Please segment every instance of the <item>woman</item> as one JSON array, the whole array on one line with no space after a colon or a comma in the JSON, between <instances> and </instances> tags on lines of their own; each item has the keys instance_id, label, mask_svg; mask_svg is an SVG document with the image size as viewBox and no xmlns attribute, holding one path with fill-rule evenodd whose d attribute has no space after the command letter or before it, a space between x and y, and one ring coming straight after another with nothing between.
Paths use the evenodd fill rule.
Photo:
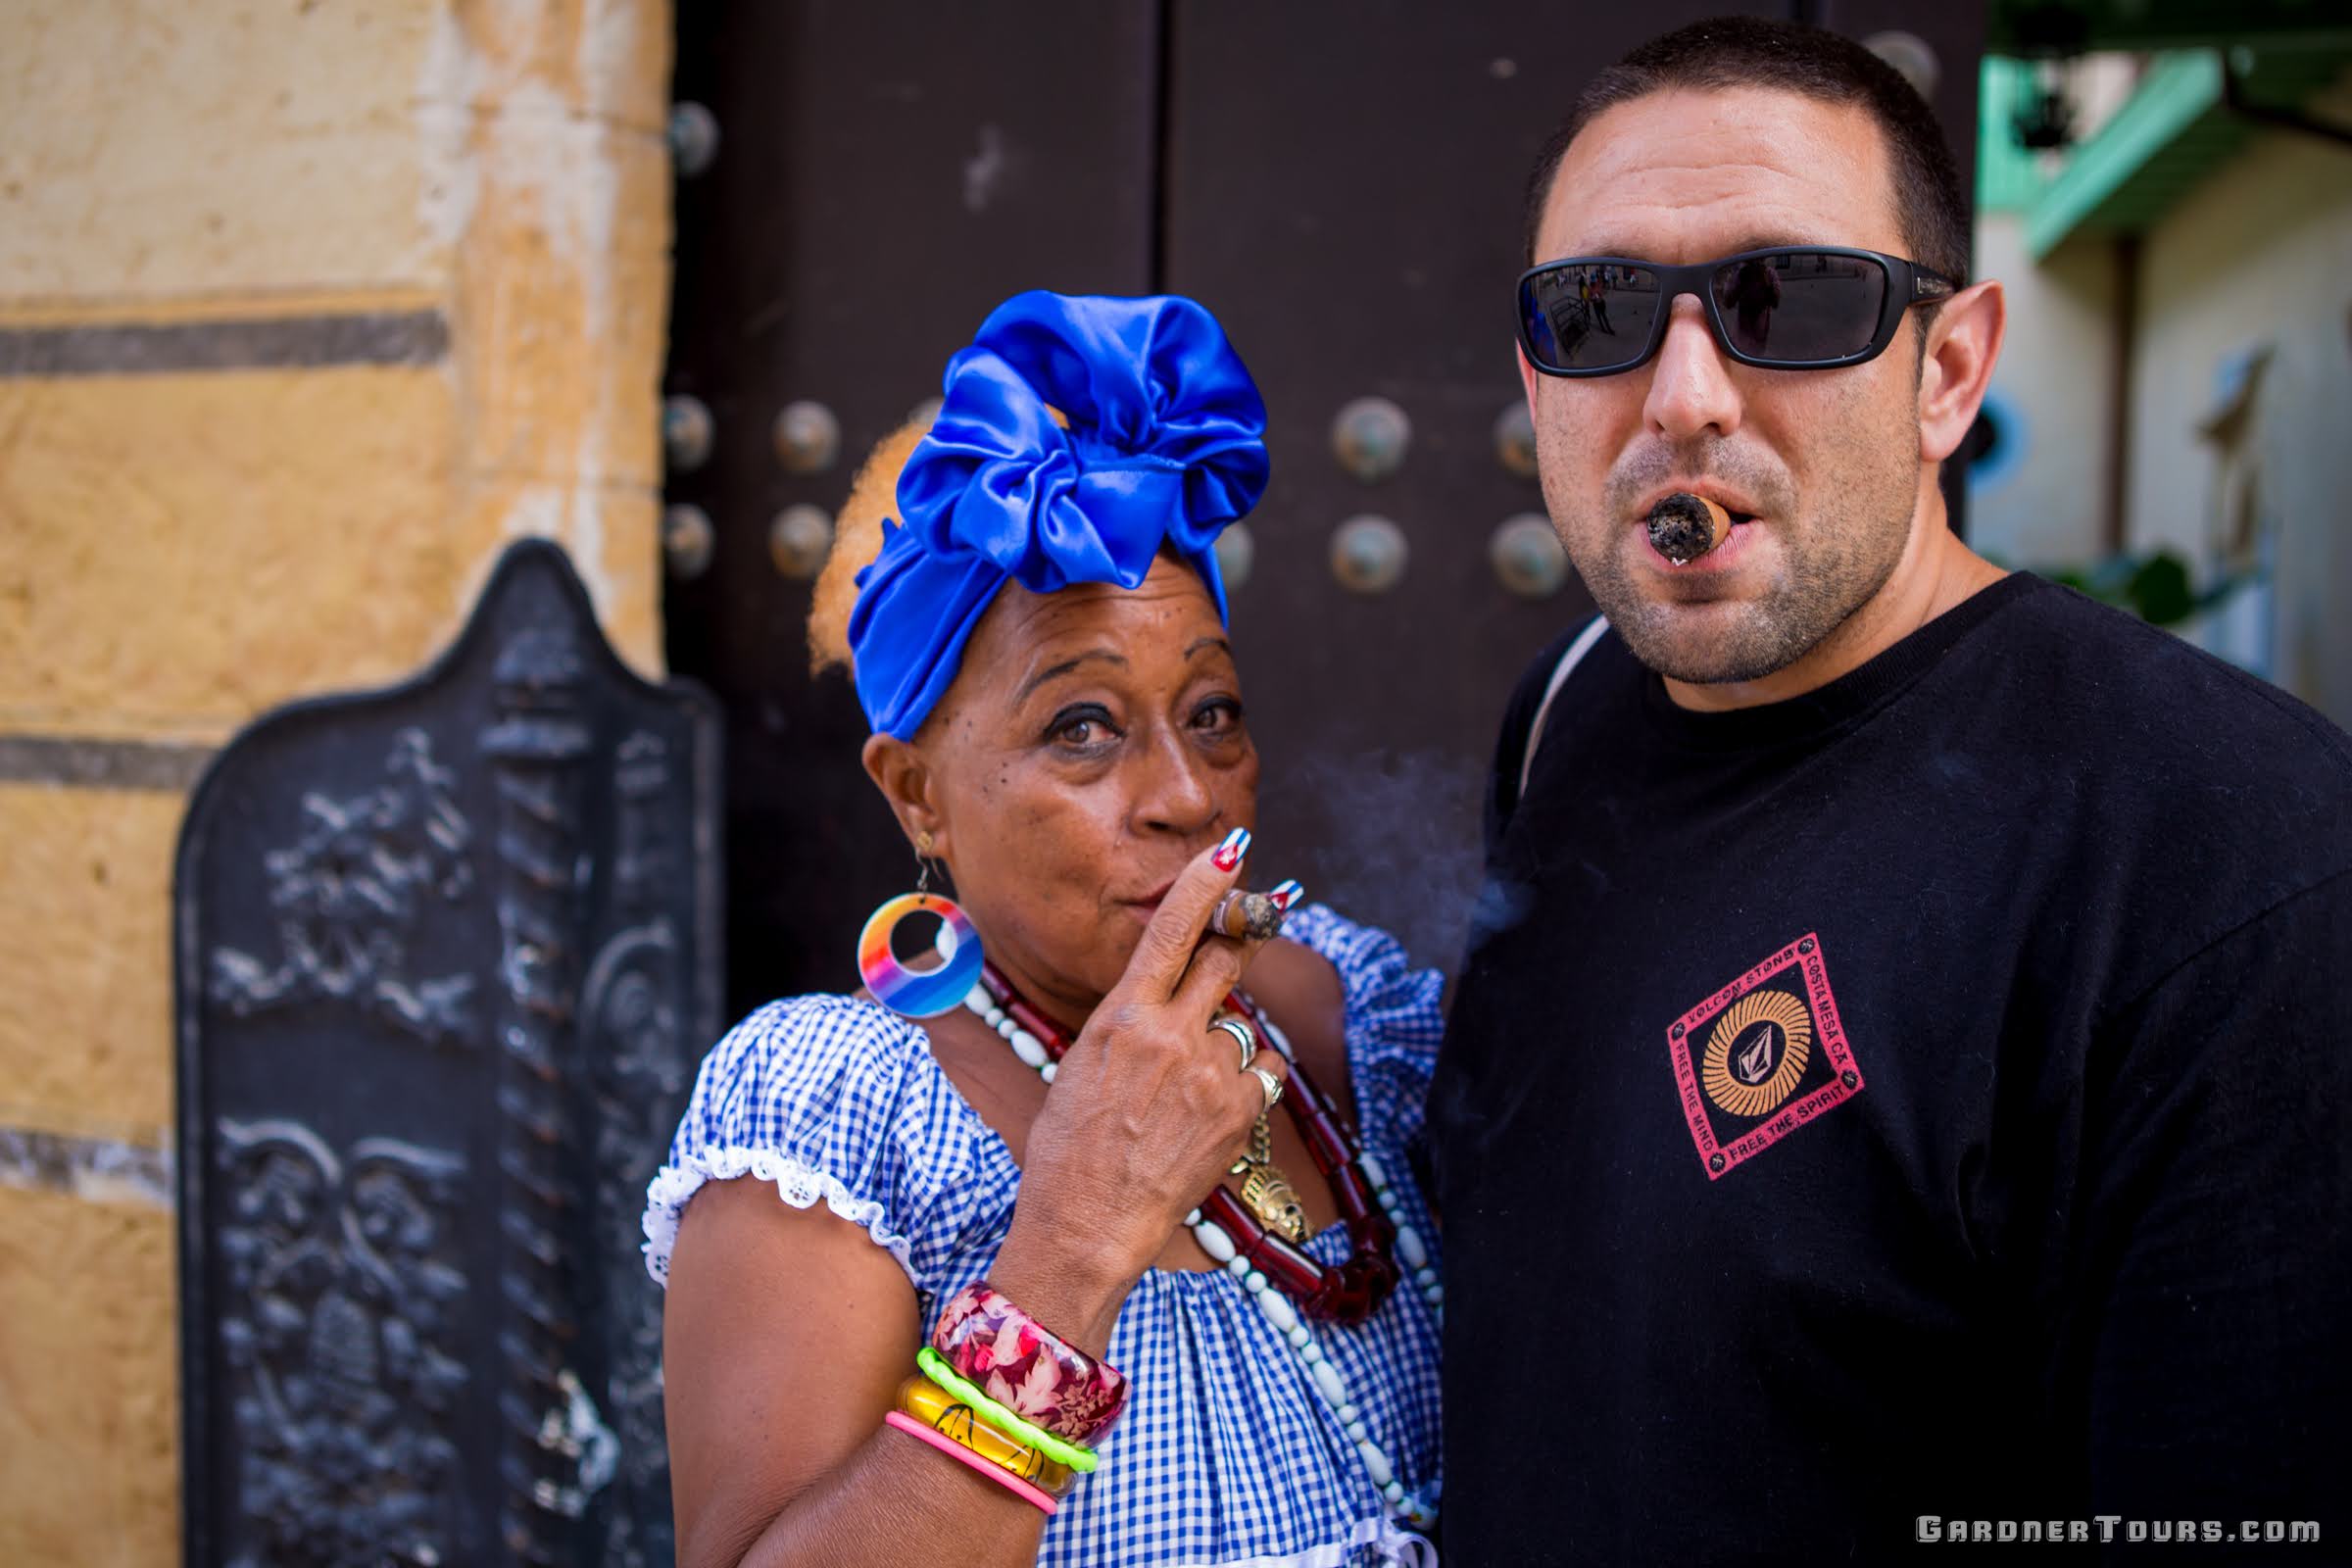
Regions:
<instances>
[{"instance_id":1,"label":"woman","mask_svg":"<svg viewBox=\"0 0 2352 1568\"><path fill-rule=\"evenodd\" d=\"M1280 938L1211 932L1221 899L1244 883L1258 763L1243 715L1213 541L1264 489L1263 403L1211 317L1184 299L1072 299L1035 292L1007 302L953 363L932 428L889 442L859 478L810 620L819 659L848 655L872 729L862 760L923 865L953 882L945 958L906 964L872 924L859 949L867 990L770 1004L711 1052L645 1216L650 1268L667 1287L664 1382L682 1564L1314 1564L1425 1561L1437 1489L1437 1308L1432 1228L1406 1157L1439 1031L1437 974L1410 971L1395 942L1279 887Z\"/></svg>"}]
</instances>

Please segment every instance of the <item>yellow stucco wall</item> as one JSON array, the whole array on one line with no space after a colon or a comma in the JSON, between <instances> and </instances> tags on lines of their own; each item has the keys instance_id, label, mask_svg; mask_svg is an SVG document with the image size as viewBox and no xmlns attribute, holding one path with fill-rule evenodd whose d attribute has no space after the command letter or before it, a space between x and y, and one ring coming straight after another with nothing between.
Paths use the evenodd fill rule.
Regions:
<instances>
[{"instance_id":1,"label":"yellow stucco wall","mask_svg":"<svg viewBox=\"0 0 2352 1568\"><path fill-rule=\"evenodd\" d=\"M0 830L10 848L0 862L0 953L11 955L0 1027L0 1123L162 1146L172 1120L169 902L172 853L183 804L174 795L20 783L0 785Z\"/></svg>"},{"instance_id":2,"label":"yellow stucco wall","mask_svg":"<svg viewBox=\"0 0 2352 1568\"><path fill-rule=\"evenodd\" d=\"M0 54L0 1141L34 1137L146 1156L168 1150L172 1102L168 893L181 786L134 773L130 787L83 783L104 765L42 776L39 756L216 746L258 711L297 695L381 683L412 671L454 634L505 540L539 533L565 543L617 648L644 672L660 671L658 396L667 297L669 171L663 142L672 21L665 0L17 0ZM148 1564L177 1560L177 1447L172 1215L151 1185L46 1182L0 1168L0 1563ZM425 348L371 356L318 346L363 340L387 321ZM169 348L146 360L125 347L160 327Z\"/></svg>"},{"instance_id":3,"label":"yellow stucco wall","mask_svg":"<svg viewBox=\"0 0 2352 1568\"><path fill-rule=\"evenodd\" d=\"M29 1568L127 1568L179 1561L172 1216L155 1208L40 1192L0 1189L0 1560Z\"/></svg>"}]
</instances>

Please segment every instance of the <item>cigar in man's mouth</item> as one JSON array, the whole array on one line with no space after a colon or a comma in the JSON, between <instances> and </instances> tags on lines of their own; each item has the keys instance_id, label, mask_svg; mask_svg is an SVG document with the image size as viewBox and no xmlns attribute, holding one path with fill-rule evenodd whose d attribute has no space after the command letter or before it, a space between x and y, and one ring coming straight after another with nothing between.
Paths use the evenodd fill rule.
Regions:
<instances>
[{"instance_id":1,"label":"cigar in man's mouth","mask_svg":"<svg viewBox=\"0 0 2352 1568\"><path fill-rule=\"evenodd\" d=\"M1663 498L1654 506L1647 518L1648 539L1654 548L1676 565L1687 564L1718 547L1728 536L1733 524L1730 513L1710 499L1687 492L1678 492Z\"/></svg>"},{"instance_id":2,"label":"cigar in man's mouth","mask_svg":"<svg viewBox=\"0 0 2352 1568\"><path fill-rule=\"evenodd\" d=\"M1213 909L1207 928L1213 933L1237 940L1267 938L1277 934L1289 909L1302 894L1298 882L1287 881L1266 894L1235 889L1224 895Z\"/></svg>"}]
</instances>

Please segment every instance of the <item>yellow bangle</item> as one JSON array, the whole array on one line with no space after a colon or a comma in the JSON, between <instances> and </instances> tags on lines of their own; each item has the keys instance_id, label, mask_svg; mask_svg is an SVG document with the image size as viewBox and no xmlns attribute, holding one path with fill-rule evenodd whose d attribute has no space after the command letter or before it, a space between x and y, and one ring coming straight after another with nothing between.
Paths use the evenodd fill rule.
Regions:
<instances>
[{"instance_id":1,"label":"yellow bangle","mask_svg":"<svg viewBox=\"0 0 2352 1568\"><path fill-rule=\"evenodd\" d=\"M1029 1423L957 1374L937 1351L926 1346L917 1351L917 1364L928 1379L971 1409L972 1413L1002 1433L1081 1473L1093 1473L1098 1462L1093 1450L1066 1443Z\"/></svg>"},{"instance_id":2,"label":"yellow bangle","mask_svg":"<svg viewBox=\"0 0 2352 1568\"><path fill-rule=\"evenodd\" d=\"M1015 1476L1057 1497L1066 1492L1075 1477L1070 1469L974 1418L971 1406L962 1403L922 1375L907 1378L899 1391L898 1408L908 1416Z\"/></svg>"}]
</instances>

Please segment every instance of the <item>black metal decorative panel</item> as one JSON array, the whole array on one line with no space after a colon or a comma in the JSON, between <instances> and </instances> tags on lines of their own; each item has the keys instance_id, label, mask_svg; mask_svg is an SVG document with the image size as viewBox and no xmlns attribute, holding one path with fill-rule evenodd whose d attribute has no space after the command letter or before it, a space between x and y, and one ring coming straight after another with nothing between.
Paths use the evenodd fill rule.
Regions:
<instances>
[{"instance_id":1,"label":"black metal decorative panel","mask_svg":"<svg viewBox=\"0 0 2352 1568\"><path fill-rule=\"evenodd\" d=\"M660 1362L660 1295L641 1263L639 1212L701 1054L720 1026L718 724L714 704L695 687L645 684L603 642L586 596L559 547L529 540L509 550L456 646L413 685L294 705L259 719L224 749L197 791L181 833L175 894L186 1554L188 1564L319 1568L489 1563L660 1565L672 1560Z\"/></svg>"}]
</instances>

